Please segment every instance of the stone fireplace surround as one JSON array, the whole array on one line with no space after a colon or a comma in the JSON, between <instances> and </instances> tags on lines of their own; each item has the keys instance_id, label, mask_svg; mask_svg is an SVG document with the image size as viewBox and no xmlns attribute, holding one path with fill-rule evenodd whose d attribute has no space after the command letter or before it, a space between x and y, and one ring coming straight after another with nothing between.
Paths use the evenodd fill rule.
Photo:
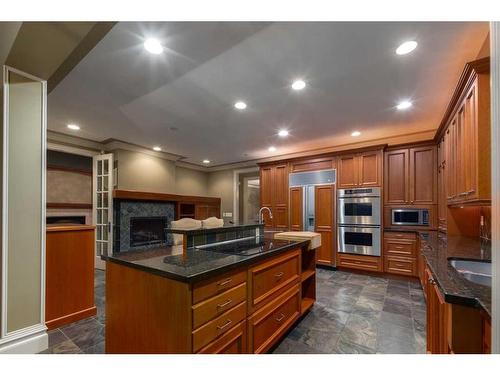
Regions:
<instances>
[{"instance_id":1,"label":"stone fireplace surround","mask_svg":"<svg viewBox=\"0 0 500 375\"><path fill-rule=\"evenodd\" d=\"M114 199L114 237L113 252L124 252L132 250L137 250L158 247L158 244L137 246L131 247L130 244L131 240L130 225L131 218L150 218L159 217L166 218L167 226L175 217L175 203L171 202L130 200ZM167 236L165 245L172 245L172 236Z\"/></svg>"}]
</instances>

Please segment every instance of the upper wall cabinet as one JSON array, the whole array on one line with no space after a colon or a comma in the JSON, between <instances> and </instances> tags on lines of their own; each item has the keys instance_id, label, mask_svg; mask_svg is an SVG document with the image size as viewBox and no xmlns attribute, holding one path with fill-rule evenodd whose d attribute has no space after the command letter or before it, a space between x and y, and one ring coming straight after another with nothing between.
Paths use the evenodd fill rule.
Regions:
<instances>
[{"instance_id":1,"label":"upper wall cabinet","mask_svg":"<svg viewBox=\"0 0 500 375\"><path fill-rule=\"evenodd\" d=\"M338 188L345 188L361 187L382 186L382 150L373 150L375 151L360 152L360 153L344 155L339 156L338 161Z\"/></svg>"},{"instance_id":2,"label":"upper wall cabinet","mask_svg":"<svg viewBox=\"0 0 500 375\"><path fill-rule=\"evenodd\" d=\"M286 230L288 229L288 168L286 163L279 163L281 164L262 165L260 169L260 191L261 207L265 206L270 208L272 212L273 218L270 218L267 211L264 212L265 227L269 229Z\"/></svg>"},{"instance_id":3,"label":"upper wall cabinet","mask_svg":"<svg viewBox=\"0 0 500 375\"><path fill-rule=\"evenodd\" d=\"M385 153L384 164L385 177L384 180L384 204L391 205L436 204L437 200L436 147L435 145L422 146L391 150Z\"/></svg>"},{"instance_id":4,"label":"upper wall cabinet","mask_svg":"<svg viewBox=\"0 0 500 375\"><path fill-rule=\"evenodd\" d=\"M443 174L446 188L442 193L446 196L447 204L455 205L467 203L491 203L491 149L490 126L489 58L484 58L467 64L455 92L442 123L439 141L443 148L444 153L439 167Z\"/></svg>"}]
</instances>

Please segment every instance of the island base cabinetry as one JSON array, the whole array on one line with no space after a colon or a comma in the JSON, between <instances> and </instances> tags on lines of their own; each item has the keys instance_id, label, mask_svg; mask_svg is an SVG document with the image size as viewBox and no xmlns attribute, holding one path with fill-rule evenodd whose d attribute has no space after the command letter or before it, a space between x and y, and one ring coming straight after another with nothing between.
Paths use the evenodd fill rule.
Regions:
<instances>
[{"instance_id":1,"label":"island base cabinetry","mask_svg":"<svg viewBox=\"0 0 500 375\"><path fill-rule=\"evenodd\" d=\"M106 315L106 353L198 353L202 354L265 353L278 342L298 318L312 306L315 300L315 250L296 248L264 260L199 282L192 283L179 281L111 261L107 262L106 273L107 310Z\"/></svg>"}]
</instances>

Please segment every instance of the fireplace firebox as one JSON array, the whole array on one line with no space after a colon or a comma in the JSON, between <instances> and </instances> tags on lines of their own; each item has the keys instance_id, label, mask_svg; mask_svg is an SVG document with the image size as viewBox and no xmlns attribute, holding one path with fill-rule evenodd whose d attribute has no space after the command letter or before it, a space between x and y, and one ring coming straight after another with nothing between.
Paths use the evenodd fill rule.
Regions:
<instances>
[{"instance_id":1,"label":"fireplace firebox","mask_svg":"<svg viewBox=\"0 0 500 375\"><path fill-rule=\"evenodd\" d=\"M167 225L167 218L163 217L132 217L130 220L130 248L142 247L147 246L165 244L165 229Z\"/></svg>"}]
</instances>

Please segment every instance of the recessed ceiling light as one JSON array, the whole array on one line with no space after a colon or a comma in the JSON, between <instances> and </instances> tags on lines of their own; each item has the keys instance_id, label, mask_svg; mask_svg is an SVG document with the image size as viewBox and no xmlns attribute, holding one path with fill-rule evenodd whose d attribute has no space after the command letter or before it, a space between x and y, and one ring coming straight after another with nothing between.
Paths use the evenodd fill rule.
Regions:
<instances>
[{"instance_id":1,"label":"recessed ceiling light","mask_svg":"<svg viewBox=\"0 0 500 375\"><path fill-rule=\"evenodd\" d=\"M161 147L157 146L153 147L153 150L156 151L161 151L162 150Z\"/></svg>"},{"instance_id":2,"label":"recessed ceiling light","mask_svg":"<svg viewBox=\"0 0 500 375\"><path fill-rule=\"evenodd\" d=\"M287 137L289 135L289 131L284 129L282 130L280 130L278 134L281 137Z\"/></svg>"},{"instance_id":3,"label":"recessed ceiling light","mask_svg":"<svg viewBox=\"0 0 500 375\"><path fill-rule=\"evenodd\" d=\"M361 132L357 131L353 131L351 134L351 136L356 137L361 135Z\"/></svg>"},{"instance_id":4,"label":"recessed ceiling light","mask_svg":"<svg viewBox=\"0 0 500 375\"><path fill-rule=\"evenodd\" d=\"M68 124L67 127L68 129L75 130L80 130L80 127L78 125L74 124Z\"/></svg>"},{"instance_id":5,"label":"recessed ceiling light","mask_svg":"<svg viewBox=\"0 0 500 375\"><path fill-rule=\"evenodd\" d=\"M276 147L272 146L271 145L268 149L268 151L272 152L276 151Z\"/></svg>"},{"instance_id":6,"label":"recessed ceiling light","mask_svg":"<svg viewBox=\"0 0 500 375\"><path fill-rule=\"evenodd\" d=\"M396 49L396 54L399 55L403 55L407 54L411 52L417 47L418 43L415 41L407 41L403 43Z\"/></svg>"},{"instance_id":7,"label":"recessed ceiling light","mask_svg":"<svg viewBox=\"0 0 500 375\"><path fill-rule=\"evenodd\" d=\"M404 110L409 108L413 105L412 104L410 101L404 100L406 101L402 101L395 107L399 110Z\"/></svg>"},{"instance_id":8,"label":"recessed ceiling light","mask_svg":"<svg viewBox=\"0 0 500 375\"><path fill-rule=\"evenodd\" d=\"M209 164L210 162L210 160L206 159L205 158L202 162L205 164Z\"/></svg>"},{"instance_id":9,"label":"recessed ceiling light","mask_svg":"<svg viewBox=\"0 0 500 375\"><path fill-rule=\"evenodd\" d=\"M239 101L235 103L234 106L236 109L241 110L245 109L247 106L247 104L246 103L242 101Z\"/></svg>"},{"instance_id":10,"label":"recessed ceiling light","mask_svg":"<svg viewBox=\"0 0 500 375\"><path fill-rule=\"evenodd\" d=\"M148 38L144 43L144 48L149 52L153 54L161 54L163 51L163 47L158 39L152 38Z\"/></svg>"},{"instance_id":11,"label":"recessed ceiling light","mask_svg":"<svg viewBox=\"0 0 500 375\"><path fill-rule=\"evenodd\" d=\"M292 89L295 90L301 90L305 88L306 84L303 80L297 80L292 83Z\"/></svg>"}]
</instances>

